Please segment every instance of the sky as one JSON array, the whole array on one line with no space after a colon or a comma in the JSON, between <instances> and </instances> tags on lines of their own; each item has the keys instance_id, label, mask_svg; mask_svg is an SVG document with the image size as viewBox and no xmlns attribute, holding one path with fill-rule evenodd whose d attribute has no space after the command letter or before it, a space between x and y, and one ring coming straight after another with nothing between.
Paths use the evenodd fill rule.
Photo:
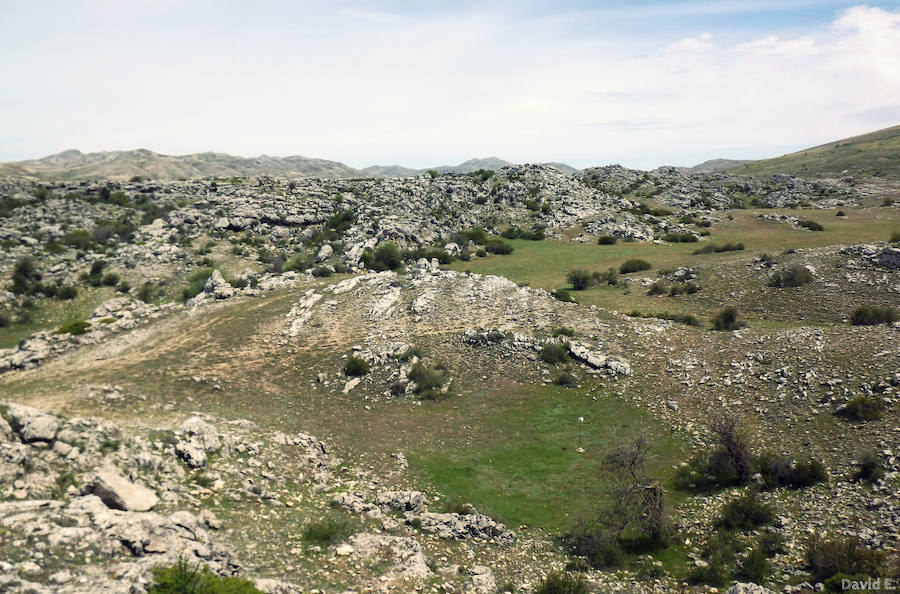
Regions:
<instances>
[{"instance_id":1,"label":"sky","mask_svg":"<svg viewBox=\"0 0 900 594\"><path fill-rule=\"evenodd\" d=\"M420 167L457 163L469 158L495 156L517 163L557 161L580 167L613 163L648 169L664 164L691 165L710 158L764 158L900 123L900 0L862 4L817 0L538 1L493 0L445 2L380 1L80 0L24 2L0 0L0 162L36 158L75 147L84 152L145 148L171 155L211 151L247 156L297 154L341 161L356 166L397 164Z\"/></svg>"}]
</instances>

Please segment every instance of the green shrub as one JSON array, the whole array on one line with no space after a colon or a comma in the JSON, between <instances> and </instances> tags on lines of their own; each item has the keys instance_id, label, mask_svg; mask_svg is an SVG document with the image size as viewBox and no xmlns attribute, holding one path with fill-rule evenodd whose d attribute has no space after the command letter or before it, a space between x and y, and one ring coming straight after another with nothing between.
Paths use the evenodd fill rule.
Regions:
<instances>
[{"instance_id":1,"label":"green shrub","mask_svg":"<svg viewBox=\"0 0 900 594\"><path fill-rule=\"evenodd\" d=\"M78 290L76 286L70 285L61 285L56 289L55 294L55 298L62 300L70 300L74 299L78 295Z\"/></svg>"},{"instance_id":2,"label":"green shrub","mask_svg":"<svg viewBox=\"0 0 900 594\"><path fill-rule=\"evenodd\" d=\"M574 336L575 332L572 328L562 326L560 327L556 327L551 330L551 335L555 337L562 336L566 336L570 337Z\"/></svg>"},{"instance_id":3,"label":"green shrub","mask_svg":"<svg viewBox=\"0 0 900 594\"><path fill-rule=\"evenodd\" d=\"M614 286L618 284L618 271L614 268L610 267L604 272L595 271L591 274L592 280L596 283L606 283L607 285Z\"/></svg>"},{"instance_id":4,"label":"green shrub","mask_svg":"<svg viewBox=\"0 0 900 594\"><path fill-rule=\"evenodd\" d=\"M666 234L662 237L663 241L674 243L682 243L697 242L698 238L694 234L685 232L671 232Z\"/></svg>"},{"instance_id":5,"label":"green shrub","mask_svg":"<svg viewBox=\"0 0 900 594\"><path fill-rule=\"evenodd\" d=\"M775 272L770 278L768 285L770 287L782 288L787 287L798 287L803 285L812 281L813 277L811 272L804 267L799 266L795 266L779 272Z\"/></svg>"},{"instance_id":6,"label":"green shrub","mask_svg":"<svg viewBox=\"0 0 900 594\"><path fill-rule=\"evenodd\" d=\"M316 277L329 277L333 275L333 271L329 267L325 266L317 266L312 270L312 275Z\"/></svg>"},{"instance_id":7,"label":"green shrub","mask_svg":"<svg viewBox=\"0 0 900 594\"><path fill-rule=\"evenodd\" d=\"M757 542L758 547L766 556L770 558L777 554L785 554L788 550L784 538L780 533L769 530L762 532L759 536Z\"/></svg>"},{"instance_id":8,"label":"green shrub","mask_svg":"<svg viewBox=\"0 0 900 594\"><path fill-rule=\"evenodd\" d=\"M86 333L87 329L91 327L90 323L82 320L70 322L59 327L53 334L62 334L81 335Z\"/></svg>"},{"instance_id":9,"label":"green shrub","mask_svg":"<svg viewBox=\"0 0 900 594\"><path fill-rule=\"evenodd\" d=\"M18 258L13 268L12 277L13 284L12 287L12 292L16 294L21 294L26 292L33 283L41 280L42 276L38 270L34 259L29 255Z\"/></svg>"},{"instance_id":10,"label":"green shrub","mask_svg":"<svg viewBox=\"0 0 900 594\"><path fill-rule=\"evenodd\" d=\"M669 289L662 281L657 281L652 284L648 287L647 295L652 296L663 295L667 293Z\"/></svg>"},{"instance_id":11,"label":"green shrub","mask_svg":"<svg viewBox=\"0 0 900 594\"><path fill-rule=\"evenodd\" d=\"M567 387L573 387L577 385L578 381L577 377L567 370L563 370L554 378L553 383L556 385Z\"/></svg>"},{"instance_id":12,"label":"green shrub","mask_svg":"<svg viewBox=\"0 0 900 594\"><path fill-rule=\"evenodd\" d=\"M196 296L203 290L206 283L212 275L213 269L211 268L202 268L191 274L188 278L188 286L183 288L181 295L182 301L186 301Z\"/></svg>"},{"instance_id":13,"label":"green shrub","mask_svg":"<svg viewBox=\"0 0 900 594\"><path fill-rule=\"evenodd\" d=\"M352 356L347 359L343 369L344 374L351 377L360 377L370 373L370 364L365 360L359 357Z\"/></svg>"},{"instance_id":14,"label":"green shrub","mask_svg":"<svg viewBox=\"0 0 900 594\"><path fill-rule=\"evenodd\" d=\"M839 210L836 212L836 216L839 217L845 217L847 216L845 212L843 210Z\"/></svg>"},{"instance_id":15,"label":"green shrub","mask_svg":"<svg viewBox=\"0 0 900 594\"><path fill-rule=\"evenodd\" d=\"M669 296L672 297L678 296L684 294L689 294L687 295L695 294L700 291L700 286L692 282L687 282L683 283L676 283L671 286L669 290Z\"/></svg>"},{"instance_id":16,"label":"green shrub","mask_svg":"<svg viewBox=\"0 0 900 594\"><path fill-rule=\"evenodd\" d=\"M744 243L735 243L715 244L711 243L703 247L697 249L692 252L693 255L697 255L715 253L721 253L733 251L741 251L745 249Z\"/></svg>"},{"instance_id":17,"label":"green shrub","mask_svg":"<svg viewBox=\"0 0 900 594\"><path fill-rule=\"evenodd\" d=\"M396 270L402 265L402 253L398 246L392 242L383 242L378 245L373 254L372 268L377 271Z\"/></svg>"},{"instance_id":18,"label":"green shrub","mask_svg":"<svg viewBox=\"0 0 900 594\"><path fill-rule=\"evenodd\" d=\"M716 315L713 319L713 329L719 331L733 331L745 327L746 323L742 321L738 320L738 310L734 307L727 307L716 314Z\"/></svg>"},{"instance_id":19,"label":"green shrub","mask_svg":"<svg viewBox=\"0 0 900 594\"><path fill-rule=\"evenodd\" d=\"M803 220L798 223L799 226L807 229L813 231L823 231L824 227L820 224L814 221L810 220Z\"/></svg>"},{"instance_id":20,"label":"green shrub","mask_svg":"<svg viewBox=\"0 0 900 594\"><path fill-rule=\"evenodd\" d=\"M639 310L633 310L628 314L630 317L647 318L654 318L667 320L693 326L700 326L700 320L691 314L675 314L668 312L661 312L657 313L649 312L642 312Z\"/></svg>"},{"instance_id":21,"label":"green shrub","mask_svg":"<svg viewBox=\"0 0 900 594\"><path fill-rule=\"evenodd\" d=\"M747 531L772 523L775 517L774 509L769 505L760 501L754 492L749 492L725 505L720 516L717 521L717 525L729 530L736 530Z\"/></svg>"},{"instance_id":22,"label":"green shrub","mask_svg":"<svg viewBox=\"0 0 900 594\"><path fill-rule=\"evenodd\" d=\"M485 248L489 253L501 255L507 255L513 253L513 247L510 245L500 240L489 240L485 242Z\"/></svg>"},{"instance_id":23,"label":"green shrub","mask_svg":"<svg viewBox=\"0 0 900 594\"><path fill-rule=\"evenodd\" d=\"M865 325L892 324L898 320L898 314L893 308L888 306L882 307L864 305L855 309L851 315L850 321L852 325Z\"/></svg>"},{"instance_id":24,"label":"green shrub","mask_svg":"<svg viewBox=\"0 0 900 594\"><path fill-rule=\"evenodd\" d=\"M884 467L881 459L877 453L873 451L867 451L862 454L858 462L856 463L857 469L854 475L854 479L858 481L870 483L876 483L883 479L885 474Z\"/></svg>"},{"instance_id":25,"label":"green shrub","mask_svg":"<svg viewBox=\"0 0 900 594\"><path fill-rule=\"evenodd\" d=\"M567 280L572 286L574 290L585 290L593 285L593 280L591 274L585 269L574 269L569 272L567 276Z\"/></svg>"},{"instance_id":26,"label":"green shrub","mask_svg":"<svg viewBox=\"0 0 900 594\"><path fill-rule=\"evenodd\" d=\"M736 577L743 581L758 583L762 583L769 577L772 572L772 567L765 552L759 546L755 546L746 555L738 561L736 569Z\"/></svg>"},{"instance_id":27,"label":"green shrub","mask_svg":"<svg viewBox=\"0 0 900 594\"><path fill-rule=\"evenodd\" d=\"M837 414L845 419L850 421L861 422L876 420L881 418L885 406L883 401L879 398L865 395L859 395L848 402L842 407L838 409Z\"/></svg>"},{"instance_id":28,"label":"green shrub","mask_svg":"<svg viewBox=\"0 0 900 594\"><path fill-rule=\"evenodd\" d=\"M138 290L137 295L136 295L138 299L146 303L151 303L155 299L156 295L156 291L153 286L150 282L144 282Z\"/></svg>"},{"instance_id":29,"label":"green shrub","mask_svg":"<svg viewBox=\"0 0 900 594\"><path fill-rule=\"evenodd\" d=\"M354 532L354 527L348 518L341 514L332 514L317 520L312 521L305 526L302 532L303 538L307 543L322 546L334 545L350 536Z\"/></svg>"},{"instance_id":30,"label":"green shrub","mask_svg":"<svg viewBox=\"0 0 900 594\"><path fill-rule=\"evenodd\" d=\"M535 594L587 594L588 590L588 586L584 577L580 575L567 572L555 572L548 575L534 591Z\"/></svg>"},{"instance_id":31,"label":"green shrub","mask_svg":"<svg viewBox=\"0 0 900 594\"><path fill-rule=\"evenodd\" d=\"M650 263L644 260L638 259L630 259L620 265L619 270L620 274L629 274L635 272L652 269L652 267Z\"/></svg>"},{"instance_id":32,"label":"green shrub","mask_svg":"<svg viewBox=\"0 0 900 594\"><path fill-rule=\"evenodd\" d=\"M0 311L0 328L5 327L9 327L12 322L12 316L8 312L4 311Z\"/></svg>"},{"instance_id":33,"label":"green shrub","mask_svg":"<svg viewBox=\"0 0 900 594\"><path fill-rule=\"evenodd\" d=\"M890 243L896 243L900 242L900 230L896 230L892 232L892 233L889 240Z\"/></svg>"},{"instance_id":34,"label":"green shrub","mask_svg":"<svg viewBox=\"0 0 900 594\"><path fill-rule=\"evenodd\" d=\"M613 245L617 243L618 238L612 235L600 235L597 239L597 245Z\"/></svg>"},{"instance_id":35,"label":"green shrub","mask_svg":"<svg viewBox=\"0 0 900 594\"><path fill-rule=\"evenodd\" d=\"M446 395L441 392L446 379L446 375L442 369L434 368L426 366L422 361L418 361L410 370L408 374L408 378L416 383L413 392L425 400L436 400Z\"/></svg>"},{"instance_id":36,"label":"green shrub","mask_svg":"<svg viewBox=\"0 0 900 594\"><path fill-rule=\"evenodd\" d=\"M314 264L314 258L311 254L299 253L292 256L284 266L284 271L292 271L301 272L311 268Z\"/></svg>"},{"instance_id":37,"label":"green shrub","mask_svg":"<svg viewBox=\"0 0 900 594\"><path fill-rule=\"evenodd\" d=\"M555 365L568 362L569 360L568 347L568 343L545 343L541 351L541 358L544 362Z\"/></svg>"},{"instance_id":38,"label":"green shrub","mask_svg":"<svg viewBox=\"0 0 900 594\"><path fill-rule=\"evenodd\" d=\"M250 581L235 577L223 577L213 574L206 568L200 568L199 564L195 566L191 565L182 557L173 567L157 568L153 570L154 580L148 589L148 594L263 594Z\"/></svg>"},{"instance_id":39,"label":"green shrub","mask_svg":"<svg viewBox=\"0 0 900 594\"><path fill-rule=\"evenodd\" d=\"M816 460L807 460L805 461L799 461L794 464L792 480L790 486L795 489L803 488L827 481L827 472L823 462Z\"/></svg>"},{"instance_id":40,"label":"green shrub","mask_svg":"<svg viewBox=\"0 0 900 594\"><path fill-rule=\"evenodd\" d=\"M574 303L578 302L573 298L568 290L564 289L557 289L552 292L552 295L558 300L563 302Z\"/></svg>"},{"instance_id":41,"label":"green shrub","mask_svg":"<svg viewBox=\"0 0 900 594\"><path fill-rule=\"evenodd\" d=\"M116 286L119 282L120 278L117 274L113 273L108 273L103 276L101 281L103 286L111 286L109 287Z\"/></svg>"},{"instance_id":42,"label":"green shrub","mask_svg":"<svg viewBox=\"0 0 900 594\"><path fill-rule=\"evenodd\" d=\"M94 239L89 231L82 229L74 229L65 233L61 240L63 244L79 250L86 251L92 248L94 244Z\"/></svg>"},{"instance_id":43,"label":"green shrub","mask_svg":"<svg viewBox=\"0 0 900 594\"><path fill-rule=\"evenodd\" d=\"M888 575L887 558L886 553L870 549L861 544L856 538L850 537L828 540L815 535L807 542L806 559L806 567L816 582L823 582L837 575L842 574L850 576L862 575L871 577Z\"/></svg>"}]
</instances>

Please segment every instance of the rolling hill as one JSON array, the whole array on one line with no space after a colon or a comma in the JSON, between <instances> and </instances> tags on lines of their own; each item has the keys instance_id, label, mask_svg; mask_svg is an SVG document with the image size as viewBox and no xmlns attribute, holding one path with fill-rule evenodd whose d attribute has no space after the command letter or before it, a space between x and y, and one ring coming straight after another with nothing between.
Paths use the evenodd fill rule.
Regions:
<instances>
[{"instance_id":1,"label":"rolling hill","mask_svg":"<svg viewBox=\"0 0 900 594\"><path fill-rule=\"evenodd\" d=\"M730 173L752 175L783 173L804 177L821 178L846 176L877 177L900 179L900 125L877 131L836 141L774 158L749 162L726 170Z\"/></svg>"}]
</instances>

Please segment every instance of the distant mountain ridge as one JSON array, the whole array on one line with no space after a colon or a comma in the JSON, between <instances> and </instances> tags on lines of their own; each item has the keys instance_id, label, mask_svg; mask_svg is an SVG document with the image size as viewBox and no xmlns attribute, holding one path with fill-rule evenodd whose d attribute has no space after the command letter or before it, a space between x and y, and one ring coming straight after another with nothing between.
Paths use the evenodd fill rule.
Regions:
<instances>
[{"instance_id":1,"label":"distant mountain ridge","mask_svg":"<svg viewBox=\"0 0 900 594\"><path fill-rule=\"evenodd\" d=\"M0 176L40 179L79 180L105 179L126 180L138 176L147 179L184 179L214 177L243 177L261 175L284 177L301 177L308 176L341 179L372 177L404 177L421 175L432 169L442 173L469 173L482 169L498 169L513 163L494 157L471 159L458 165L447 165L423 169L414 169L398 165L374 166L358 169L339 162L296 155L283 157L263 155L251 158L235 156L223 153L208 152L176 156L160 154L146 149L86 153L71 149L42 158L8 163L0 163ZM577 171L563 164L549 164L567 172Z\"/></svg>"}]
</instances>

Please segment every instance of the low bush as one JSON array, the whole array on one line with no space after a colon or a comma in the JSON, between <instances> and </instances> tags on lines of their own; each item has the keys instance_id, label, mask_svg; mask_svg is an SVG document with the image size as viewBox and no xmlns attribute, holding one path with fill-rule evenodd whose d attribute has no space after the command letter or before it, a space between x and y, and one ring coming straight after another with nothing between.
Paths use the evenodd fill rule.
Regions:
<instances>
[{"instance_id":1,"label":"low bush","mask_svg":"<svg viewBox=\"0 0 900 594\"><path fill-rule=\"evenodd\" d=\"M652 269L652 267L650 263L644 260L638 259L630 259L620 265L619 270L620 274L628 274L640 271Z\"/></svg>"},{"instance_id":2,"label":"low bush","mask_svg":"<svg viewBox=\"0 0 900 594\"><path fill-rule=\"evenodd\" d=\"M772 573L772 568L767 555L759 546L755 546L743 557L738 560L735 573L735 577L743 581L758 583L764 582Z\"/></svg>"},{"instance_id":3,"label":"low bush","mask_svg":"<svg viewBox=\"0 0 900 594\"><path fill-rule=\"evenodd\" d=\"M573 298L568 290L564 289L557 289L552 292L552 294L555 298L560 301L570 303L577 303L577 301Z\"/></svg>"},{"instance_id":4,"label":"low bush","mask_svg":"<svg viewBox=\"0 0 900 594\"><path fill-rule=\"evenodd\" d=\"M512 226L502 232L501 236L507 239L522 239L536 241L544 240L546 236L543 229L538 228L530 230L524 230L518 227Z\"/></svg>"},{"instance_id":5,"label":"low bush","mask_svg":"<svg viewBox=\"0 0 900 594\"><path fill-rule=\"evenodd\" d=\"M327 266L317 266L312 270L312 275L316 277L329 277L333 275L333 272L331 268Z\"/></svg>"},{"instance_id":6,"label":"low bush","mask_svg":"<svg viewBox=\"0 0 900 594\"><path fill-rule=\"evenodd\" d=\"M428 367L422 361L418 361L410 370L407 377L415 383L414 393L424 400L436 400L446 395L441 391L446 380L446 374L443 369L435 367Z\"/></svg>"},{"instance_id":7,"label":"low bush","mask_svg":"<svg viewBox=\"0 0 900 594\"><path fill-rule=\"evenodd\" d=\"M822 461L812 460L799 461L794 464L793 469L793 474L790 486L795 489L803 488L827 481L827 471Z\"/></svg>"},{"instance_id":8,"label":"low bush","mask_svg":"<svg viewBox=\"0 0 900 594\"><path fill-rule=\"evenodd\" d=\"M670 289L661 281L657 281L650 285L647 291L647 295L652 296L663 295L667 293Z\"/></svg>"},{"instance_id":9,"label":"low bush","mask_svg":"<svg viewBox=\"0 0 900 594\"><path fill-rule=\"evenodd\" d=\"M182 301L186 301L196 296L203 290L206 283L212 275L213 269L211 268L202 268L191 274L187 279L188 285L182 289L181 297Z\"/></svg>"},{"instance_id":10,"label":"low bush","mask_svg":"<svg viewBox=\"0 0 900 594\"><path fill-rule=\"evenodd\" d=\"M577 377L570 372L563 369L554 379L554 384L561 386L570 387L575 387L578 383Z\"/></svg>"},{"instance_id":11,"label":"low bush","mask_svg":"<svg viewBox=\"0 0 900 594\"><path fill-rule=\"evenodd\" d=\"M812 281L813 277L811 272L807 268L799 266L792 267L775 273L770 277L768 285L770 287L782 288L789 287L799 287Z\"/></svg>"},{"instance_id":12,"label":"low bush","mask_svg":"<svg viewBox=\"0 0 900 594\"><path fill-rule=\"evenodd\" d=\"M892 324L898 320L898 315L894 308L888 306L882 307L865 305L857 307L852 313L850 320L851 324L859 326L864 325Z\"/></svg>"},{"instance_id":13,"label":"low bush","mask_svg":"<svg viewBox=\"0 0 900 594\"><path fill-rule=\"evenodd\" d=\"M836 539L825 539L815 535L807 542L806 556L806 567L815 582L825 582L836 576L889 576L888 560L886 553L867 548L854 537L847 537Z\"/></svg>"},{"instance_id":14,"label":"low bush","mask_svg":"<svg viewBox=\"0 0 900 594\"><path fill-rule=\"evenodd\" d=\"M157 295L157 291L150 282L144 282L138 290L137 295L136 295L138 299L146 303L151 303L155 299Z\"/></svg>"},{"instance_id":15,"label":"low bush","mask_svg":"<svg viewBox=\"0 0 900 594\"><path fill-rule=\"evenodd\" d=\"M359 357L352 356L347 359L343 369L344 374L351 377L360 377L370 373L370 364L365 360Z\"/></svg>"},{"instance_id":16,"label":"low bush","mask_svg":"<svg viewBox=\"0 0 900 594\"><path fill-rule=\"evenodd\" d=\"M116 286L119 282L120 278L117 274L113 273L108 273L102 276L101 285L111 287Z\"/></svg>"},{"instance_id":17,"label":"low bush","mask_svg":"<svg viewBox=\"0 0 900 594\"><path fill-rule=\"evenodd\" d=\"M798 225L803 228L807 229L811 231L823 231L824 227L820 224L814 221L810 220L803 220L799 221Z\"/></svg>"},{"instance_id":18,"label":"low bush","mask_svg":"<svg viewBox=\"0 0 900 594\"><path fill-rule=\"evenodd\" d=\"M555 337L562 336L566 336L570 337L574 336L575 332L572 328L562 326L560 327L556 327L551 330L551 335Z\"/></svg>"},{"instance_id":19,"label":"low bush","mask_svg":"<svg viewBox=\"0 0 900 594\"><path fill-rule=\"evenodd\" d=\"M594 284L590 272L585 269L573 269L567 275L567 280L572 286L574 290L585 290Z\"/></svg>"},{"instance_id":20,"label":"low bush","mask_svg":"<svg viewBox=\"0 0 900 594\"><path fill-rule=\"evenodd\" d=\"M86 333L91 326L89 322L82 320L67 323L59 327L54 333L57 334L81 335Z\"/></svg>"},{"instance_id":21,"label":"low bush","mask_svg":"<svg viewBox=\"0 0 900 594\"><path fill-rule=\"evenodd\" d=\"M383 242L377 246L373 254L373 263L372 268L377 271L396 270L403 264L402 254L398 246L392 242Z\"/></svg>"},{"instance_id":22,"label":"low bush","mask_svg":"<svg viewBox=\"0 0 900 594\"><path fill-rule=\"evenodd\" d=\"M206 567L202 568L198 565L191 565L183 557L172 567L161 567L153 569L153 581L147 590L148 594L263 594L250 581L235 577L224 577L213 574Z\"/></svg>"},{"instance_id":23,"label":"low bush","mask_svg":"<svg viewBox=\"0 0 900 594\"><path fill-rule=\"evenodd\" d=\"M307 543L322 546L334 545L350 536L354 532L354 527L348 518L341 514L336 513L308 523L303 529L302 534L303 538Z\"/></svg>"},{"instance_id":24,"label":"low bush","mask_svg":"<svg viewBox=\"0 0 900 594\"><path fill-rule=\"evenodd\" d=\"M877 453L873 451L867 451L862 454L856 464L857 469L854 475L854 480L862 482L872 483L876 483L883 479L885 474L884 467L881 459Z\"/></svg>"},{"instance_id":25,"label":"low bush","mask_svg":"<svg viewBox=\"0 0 900 594\"><path fill-rule=\"evenodd\" d=\"M678 296L684 294L689 294L687 295L695 294L700 291L700 286L692 282L686 282L684 283L676 283L671 286L668 293L670 297Z\"/></svg>"},{"instance_id":26,"label":"low bush","mask_svg":"<svg viewBox=\"0 0 900 594\"><path fill-rule=\"evenodd\" d=\"M554 365L568 362L570 360L568 350L568 344L564 343L548 343L543 345L541 352L541 358L544 362Z\"/></svg>"},{"instance_id":27,"label":"low bush","mask_svg":"<svg viewBox=\"0 0 900 594\"><path fill-rule=\"evenodd\" d=\"M717 525L728 530L736 530L747 531L772 523L775 517L774 509L770 505L763 503L753 491L748 493L732 501L725 505L720 516L717 520Z\"/></svg>"},{"instance_id":28,"label":"low bush","mask_svg":"<svg viewBox=\"0 0 900 594\"><path fill-rule=\"evenodd\" d=\"M859 395L848 402L837 410L838 415L849 421L860 422L865 422L879 419L882 415L885 406L883 401L878 397L863 395Z\"/></svg>"},{"instance_id":29,"label":"low bush","mask_svg":"<svg viewBox=\"0 0 900 594\"><path fill-rule=\"evenodd\" d=\"M753 463L754 471L762 477L763 488L770 489L785 487L796 489L804 488L827 481L827 472L823 463L814 459L797 461L785 456L766 451L755 457Z\"/></svg>"},{"instance_id":30,"label":"low bush","mask_svg":"<svg viewBox=\"0 0 900 594\"><path fill-rule=\"evenodd\" d=\"M663 241L674 243L684 243L697 242L698 238L694 234L685 232L671 232L666 234L662 237Z\"/></svg>"},{"instance_id":31,"label":"low bush","mask_svg":"<svg viewBox=\"0 0 900 594\"><path fill-rule=\"evenodd\" d=\"M588 586L584 577L580 575L567 572L552 572L534 590L535 594L587 594L588 590Z\"/></svg>"},{"instance_id":32,"label":"low bush","mask_svg":"<svg viewBox=\"0 0 900 594\"><path fill-rule=\"evenodd\" d=\"M505 242L498 240L487 240L484 245L488 253L500 255L507 255L513 253L513 247Z\"/></svg>"},{"instance_id":33,"label":"low bush","mask_svg":"<svg viewBox=\"0 0 900 594\"><path fill-rule=\"evenodd\" d=\"M889 240L890 243L896 243L900 242L900 230L896 230L892 232L892 233Z\"/></svg>"},{"instance_id":34,"label":"low bush","mask_svg":"<svg viewBox=\"0 0 900 594\"><path fill-rule=\"evenodd\" d=\"M733 251L741 251L745 249L744 243L735 243L715 244L711 243L703 247L696 249L691 253L694 255L717 253L721 253Z\"/></svg>"},{"instance_id":35,"label":"low bush","mask_svg":"<svg viewBox=\"0 0 900 594\"><path fill-rule=\"evenodd\" d=\"M681 314L666 312L659 312L655 313L649 312L642 312L638 310L633 310L628 314L630 317L647 318L654 318L667 320L693 326L699 326L700 322L698 318L691 314Z\"/></svg>"},{"instance_id":36,"label":"low bush","mask_svg":"<svg viewBox=\"0 0 900 594\"><path fill-rule=\"evenodd\" d=\"M597 239L597 245L613 245L617 243L618 238L612 235L600 235Z\"/></svg>"},{"instance_id":37,"label":"low bush","mask_svg":"<svg viewBox=\"0 0 900 594\"><path fill-rule=\"evenodd\" d=\"M716 314L716 315L713 319L713 329L719 331L731 331L740 329L746 326L745 322L738 320L738 310L734 307L727 307Z\"/></svg>"},{"instance_id":38,"label":"low bush","mask_svg":"<svg viewBox=\"0 0 900 594\"><path fill-rule=\"evenodd\" d=\"M611 286L616 286L618 283L618 271L614 268L610 267L604 272L595 271L591 275L592 279L599 284L605 283Z\"/></svg>"},{"instance_id":39,"label":"low bush","mask_svg":"<svg viewBox=\"0 0 900 594\"><path fill-rule=\"evenodd\" d=\"M836 216L839 217L845 217L847 216L845 212L843 210L839 210L836 212Z\"/></svg>"}]
</instances>

